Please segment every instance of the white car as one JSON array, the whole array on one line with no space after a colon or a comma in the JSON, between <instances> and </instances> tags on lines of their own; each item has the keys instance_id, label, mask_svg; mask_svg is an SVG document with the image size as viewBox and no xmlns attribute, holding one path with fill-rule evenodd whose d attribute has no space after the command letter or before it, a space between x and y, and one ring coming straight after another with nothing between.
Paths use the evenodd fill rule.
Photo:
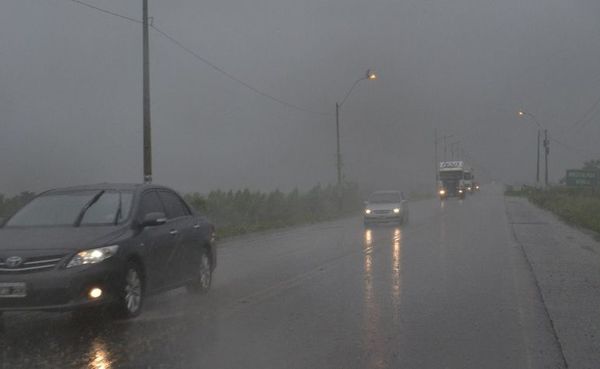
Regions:
<instances>
[{"instance_id":1,"label":"white car","mask_svg":"<svg viewBox=\"0 0 600 369\"><path fill-rule=\"evenodd\" d=\"M365 203L364 218L365 225L378 222L394 222L402 224L408 220L408 209L407 202L402 192L398 191L378 191L371 194Z\"/></svg>"}]
</instances>

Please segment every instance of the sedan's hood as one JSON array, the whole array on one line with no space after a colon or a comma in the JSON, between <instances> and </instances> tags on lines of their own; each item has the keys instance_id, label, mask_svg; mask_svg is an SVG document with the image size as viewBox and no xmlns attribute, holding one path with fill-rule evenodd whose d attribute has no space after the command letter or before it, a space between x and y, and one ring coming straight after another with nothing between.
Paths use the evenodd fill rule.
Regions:
<instances>
[{"instance_id":1,"label":"sedan's hood","mask_svg":"<svg viewBox=\"0 0 600 369\"><path fill-rule=\"evenodd\" d=\"M9 228L0 228L0 252L4 251L45 250L59 250L72 251L99 246L103 246L116 239L127 231L128 227L53 227Z\"/></svg>"},{"instance_id":2,"label":"sedan's hood","mask_svg":"<svg viewBox=\"0 0 600 369\"><path fill-rule=\"evenodd\" d=\"M368 203L366 207L367 208L371 210L392 210L395 208L401 208L401 204L399 203Z\"/></svg>"}]
</instances>

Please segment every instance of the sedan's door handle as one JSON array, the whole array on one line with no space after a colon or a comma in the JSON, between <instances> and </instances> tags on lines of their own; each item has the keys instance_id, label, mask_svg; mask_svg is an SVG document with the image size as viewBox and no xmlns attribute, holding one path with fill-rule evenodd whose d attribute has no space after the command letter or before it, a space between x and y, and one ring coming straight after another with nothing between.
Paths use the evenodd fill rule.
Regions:
<instances>
[{"instance_id":1,"label":"sedan's door handle","mask_svg":"<svg viewBox=\"0 0 600 369\"><path fill-rule=\"evenodd\" d=\"M174 236L178 234L179 232L178 230L174 229L172 230L170 230L169 233L170 235Z\"/></svg>"},{"instance_id":2,"label":"sedan's door handle","mask_svg":"<svg viewBox=\"0 0 600 369\"><path fill-rule=\"evenodd\" d=\"M194 229L199 229L200 228L200 224L196 224L194 225L193 226Z\"/></svg>"}]
</instances>

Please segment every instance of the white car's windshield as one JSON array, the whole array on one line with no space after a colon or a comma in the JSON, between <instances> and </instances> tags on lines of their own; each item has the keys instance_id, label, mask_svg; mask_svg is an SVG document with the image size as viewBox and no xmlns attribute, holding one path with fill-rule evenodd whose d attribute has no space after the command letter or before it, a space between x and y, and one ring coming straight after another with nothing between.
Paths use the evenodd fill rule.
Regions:
<instances>
[{"instance_id":1,"label":"white car's windshield","mask_svg":"<svg viewBox=\"0 0 600 369\"><path fill-rule=\"evenodd\" d=\"M370 196L368 200L369 203L397 203L401 201L402 199L400 194L398 193L392 192L388 192L382 193L384 192L380 193L375 193Z\"/></svg>"}]
</instances>

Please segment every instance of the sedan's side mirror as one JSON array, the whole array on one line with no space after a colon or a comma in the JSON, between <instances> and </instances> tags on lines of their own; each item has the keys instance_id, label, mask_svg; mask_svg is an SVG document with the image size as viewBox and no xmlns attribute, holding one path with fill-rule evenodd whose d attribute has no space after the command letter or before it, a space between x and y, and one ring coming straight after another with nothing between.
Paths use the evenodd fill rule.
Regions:
<instances>
[{"instance_id":1,"label":"sedan's side mirror","mask_svg":"<svg viewBox=\"0 0 600 369\"><path fill-rule=\"evenodd\" d=\"M143 227L149 227L161 225L166 223L167 219L165 214L161 212L153 212L145 215L141 223L142 228Z\"/></svg>"}]
</instances>

